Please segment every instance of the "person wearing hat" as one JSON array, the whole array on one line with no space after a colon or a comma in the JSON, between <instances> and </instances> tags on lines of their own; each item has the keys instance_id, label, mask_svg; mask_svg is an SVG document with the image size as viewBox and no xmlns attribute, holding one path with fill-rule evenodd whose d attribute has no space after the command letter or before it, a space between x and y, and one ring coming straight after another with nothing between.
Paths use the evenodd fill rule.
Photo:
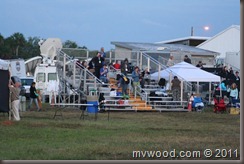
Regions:
<instances>
[{"instance_id":1,"label":"person wearing hat","mask_svg":"<svg viewBox=\"0 0 244 164\"><path fill-rule=\"evenodd\" d=\"M190 64L191 64L191 60L186 54L184 57L184 62L186 62Z\"/></svg>"}]
</instances>

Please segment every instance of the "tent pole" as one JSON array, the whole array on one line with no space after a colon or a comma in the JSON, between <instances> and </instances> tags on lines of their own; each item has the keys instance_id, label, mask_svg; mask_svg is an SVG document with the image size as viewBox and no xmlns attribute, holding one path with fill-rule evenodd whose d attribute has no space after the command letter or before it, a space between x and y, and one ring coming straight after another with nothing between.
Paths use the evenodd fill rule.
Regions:
<instances>
[{"instance_id":1,"label":"tent pole","mask_svg":"<svg viewBox=\"0 0 244 164\"><path fill-rule=\"evenodd\" d=\"M220 85L219 89L220 87L220 98L222 98L222 90L221 86L222 82L222 77L221 80L219 87Z\"/></svg>"},{"instance_id":2,"label":"tent pole","mask_svg":"<svg viewBox=\"0 0 244 164\"><path fill-rule=\"evenodd\" d=\"M160 75L161 67L162 66L158 65L158 82L160 79Z\"/></svg>"},{"instance_id":3,"label":"tent pole","mask_svg":"<svg viewBox=\"0 0 244 164\"><path fill-rule=\"evenodd\" d=\"M199 81L197 81L197 94L199 94Z\"/></svg>"},{"instance_id":4,"label":"tent pole","mask_svg":"<svg viewBox=\"0 0 244 164\"><path fill-rule=\"evenodd\" d=\"M211 93L212 95L211 88L211 82L209 82L209 105L211 101Z\"/></svg>"},{"instance_id":5,"label":"tent pole","mask_svg":"<svg viewBox=\"0 0 244 164\"><path fill-rule=\"evenodd\" d=\"M169 87L170 85L169 90L171 90L171 85L172 87L171 83L172 79L172 72L170 72L169 75L169 85L170 83Z\"/></svg>"},{"instance_id":6,"label":"tent pole","mask_svg":"<svg viewBox=\"0 0 244 164\"><path fill-rule=\"evenodd\" d=\"M184 81L182 79L181 84L181 103L182 105L183 97L183 83Z\"/></svg>"}]
</instances>

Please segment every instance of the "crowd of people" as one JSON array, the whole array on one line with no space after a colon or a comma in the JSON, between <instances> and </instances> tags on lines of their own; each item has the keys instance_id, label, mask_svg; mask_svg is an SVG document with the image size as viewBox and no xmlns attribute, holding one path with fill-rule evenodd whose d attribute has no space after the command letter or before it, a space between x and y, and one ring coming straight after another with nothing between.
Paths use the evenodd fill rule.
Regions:
<instances>
[{"instance_id":1,"label":"crowd of people","mask_svg":"<svg viewBox=\"0 0 244 164\"><path fill-rule=\"evenodd\" d=\"M122 95L128 95L127 89L129 84L131 84L133 93L135 95L139 93L138 86L145 89L145 85L150 86L151 80L150 68L145 68L144 70L140 70L138 66L132 67L129 63L129 61L126 57L123 61L117 60L115 62L108 65L105 59L106 58L106 54L103 47L102 47L95 57L94 57L88 62L85 60L80 63L80 61L78 61L82 68L86 68L104 83L109 83L109 70L111 69L118 70L122 73L117 76L118 86L122 88ZM239 99L240 93L240 79L238 70L234 73L231 67L229 70L225 65L219 73L223 80L216 90L220 89L228 92L229 102L232 103ZM12 106L13 110L14 120L20 120L17 108L17 104L19 104L19 100L17 95L19 95L19 83L14 84L9 84L9 87L12 94L11 97ZM174 101L180 101L180 92L181 82L176 75L173 79L169 84L171 85L172 95ZM35 106L36 104L37 111L40 111L41 109L37 102L38 94L35 87L35 82L33 82L30 88L30 102L28 108L29 110L34 100ZM169 59L166 65L169 67L174 65L174 56L170 55ZM191 60L186 54L184 57L184 61L191 64ZM196 67L203 68L203 64L200 60L196 66ZM128 73L131 73L131 81L128 77Z\"/></svg>"},{"instance_id":2,"label":"crowd of people","mask_svg":"<svg viewBox=\"0 0 244 164\"><path fill-rule=\"evenodd\" d=\"M229 99L229 104L227 105L231 105L231 106L236 104L236 102L238 102L240 98L240 78L238 70L237 72L236 70L234 74L234 72L232 68L230 66L229 70L227 66L223 66L222 70L219 72L219 76L221 76L222 80L220 84L216 89L216 91L221 90L223 92L222 96L227 96Z\"/></svg>"}]
</instances>

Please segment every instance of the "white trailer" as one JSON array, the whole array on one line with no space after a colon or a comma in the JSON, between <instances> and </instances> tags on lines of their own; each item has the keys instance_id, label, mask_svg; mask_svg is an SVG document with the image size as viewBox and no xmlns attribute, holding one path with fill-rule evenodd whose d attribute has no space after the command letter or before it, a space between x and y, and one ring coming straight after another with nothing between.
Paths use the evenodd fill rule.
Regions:
<instances>
[{"instance_id":1,"label":"white trailer","mask_svg":"<svg viewBox=\"0 0 244 164\"><path fill-rule=\"evenodd\" d=\"M217 67L226 66L229 68L232 67L233 70L236 71L240 71L240 51L238 52L226 52L226 53L225 57L220 57L216 58L216 65Z\"/></svg>"}]
</instances>

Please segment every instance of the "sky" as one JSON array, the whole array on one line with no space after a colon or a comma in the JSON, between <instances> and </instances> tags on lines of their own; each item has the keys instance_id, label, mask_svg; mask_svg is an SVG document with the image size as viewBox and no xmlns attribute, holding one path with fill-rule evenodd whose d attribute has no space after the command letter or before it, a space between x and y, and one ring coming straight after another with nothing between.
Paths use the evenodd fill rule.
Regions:
<instances>
[{"instance_id":1,"label":"sky","mask_svg":"<svg viewBox=\"0 0 244 164\"><path fill-rule=\"evenodd\" d=\"M59 38L64 42L67 40L75 41L79 46L85 46L91 50L98 50L103 47L107 50L114 49L114 45L111 44L112 41L129 42L141 42L152 43L190 36L191 32L191 27L193 27L195 36L211 37L217 34L232 25L240 25L240 0L0 0L0 34L6 38L17 32L22 33L26 38L31 37L39 37L45 39L54 37ZM203 26L208 26L209 30L204 30Z\"/></svg>"}]
</instances>

